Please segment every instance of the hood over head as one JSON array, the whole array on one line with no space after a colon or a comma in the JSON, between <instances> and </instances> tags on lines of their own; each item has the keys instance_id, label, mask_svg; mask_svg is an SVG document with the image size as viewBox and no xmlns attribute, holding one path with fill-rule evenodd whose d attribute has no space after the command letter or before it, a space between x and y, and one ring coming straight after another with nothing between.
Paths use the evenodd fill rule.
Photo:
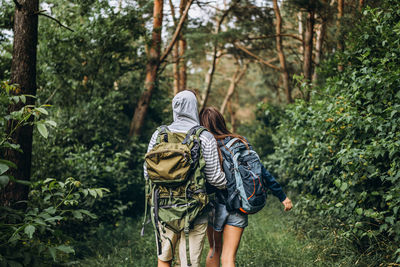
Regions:
<instances>
[{"instance_id":1,"label":"hood over head","mask_svg":"<svg viewBox=\"0 0 400 267\"><path fill-rule=\"evenodd\" d=\"M173 119L173 123L168 126L171 131L180 132L187 132L193 127L200 124L198 112L198 106L196 97L193 92L185 90L180 92L176 94L172 101Z\"/></svg>"}]
</instances>

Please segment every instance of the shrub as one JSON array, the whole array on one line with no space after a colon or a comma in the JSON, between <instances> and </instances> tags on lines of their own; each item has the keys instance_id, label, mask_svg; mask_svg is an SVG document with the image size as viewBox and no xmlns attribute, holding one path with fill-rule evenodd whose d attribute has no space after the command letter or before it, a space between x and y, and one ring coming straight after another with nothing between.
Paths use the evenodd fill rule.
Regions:
<instances>
[{"instance_id":1,"label":"shrub","mask_svg":"<svg viewBox=\"0 0 400 267\"><path fill-rule=\"evenodd\" d=\"M400 91L399 71L400 67L400 4L395 1L387 1L386 5L380 8L365 10L363 19L358 28L351 36L345 52L340 57L340 62L348 62L343 71L328 79L324 88L315 94L312 103L300 101L288 108L274 137L275 153L269 157L269 166L279 177L290 181L290 185L303 195L297 206L299 213L305 218L320 218L320 223L335 230L340 238L351 240L361 253L389 255L393 259L400 263L398 246L400 242L400 223L399 218L400 196Z\"/></svg>"}]
</instances>

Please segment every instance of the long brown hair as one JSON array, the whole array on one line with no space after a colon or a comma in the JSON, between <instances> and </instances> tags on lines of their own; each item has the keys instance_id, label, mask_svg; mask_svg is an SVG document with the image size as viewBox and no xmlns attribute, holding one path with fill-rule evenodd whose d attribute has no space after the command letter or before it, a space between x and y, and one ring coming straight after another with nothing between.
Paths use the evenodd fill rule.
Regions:
<instances>
[{"instance_id":1,"label":"long brown hair","mask_svg":"<svg viewBox=\"0 0 400 267\"><path fill-rule=\"evenodd\" d=\"M227 129L225 120L222 114L218 110L217 108L213 107L206 107L201 110L199 115L200 119L200 124L206 128L214 135L215 139L219 140L223 140L227 137L237 138L245 144L247 148L249 148L247 142L245 138L239 135L235 134L231 132ZM222 164L222 156L219 147L218 148L219 156Z\"/></svg>"}]
</instances>

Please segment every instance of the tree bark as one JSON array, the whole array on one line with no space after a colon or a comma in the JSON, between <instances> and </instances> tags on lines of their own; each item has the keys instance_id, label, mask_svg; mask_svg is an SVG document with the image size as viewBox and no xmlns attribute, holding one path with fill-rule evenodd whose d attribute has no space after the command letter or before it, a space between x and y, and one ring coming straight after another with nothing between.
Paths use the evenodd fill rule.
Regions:
<instances>
[{"instance_id":1,"label":"tree bark","mask_svg":"<svg viewBox=\"0 0 400 267\"><path fill-rule=\"evenodd\" d=\"M180 80L179 65L180 61L179 54L179 47L177 42L174 46L172 53L174 63L173 64L173 75L174 79L173 84L173 92L175 96L179 91L180 93Z\"/></svg>"},{"instance_id":2,"label":"tree bark","mask_svg":"<svg viewBox=\"0 0 400 267\"><path fill-rule=\"evenodd\" d=\"M173 47L172 53L173 61L173 75L174 79L173 84L173 92L175 96L180 90L179 89L179 79L180 81L179 72L179 47L178 43L175 43ZM170 5L171 13L174 23L175 27L177 27L177 23L175 15L175 8L172 2L172 0L169 0Z\"/></svg>"},{"instance_id":3,"label":"tree bark","mask_svg":"<svg viewBox=\"0 0 400 267\"><path fill-rule=\"evenodd\" d=\"M299 35L303 41L301 46L300 47L300 54L303 54L304 52L304 33L303 20L303 16L301 11L300 10L297 14L299 26L298 24L298 31Z\"/></svg>"},{"instance_id":4,"label":"tree bark","mask_svg":"<svg viewBox=\"0 0 400 267\"><path fill-rule=\"evenodd\" d=\"M150 45L148 62L146 66L145 89L139 101L135 110L133 118L131 122L129 134L131 136L136 135L140 135L142 126L146 115L155 85L156 80L157 76L157 71L160 63L161 43L162 20L163 18L163 0L154 0L153 17L153 25L151 45Z\"/></svg>"},{"instance_id":5,"label":"tree bark","mask_svg":"<svg viewBox=\"0 0 400 267\"><path fill-rule=\"evenodd\" d=\"M315 50L316 50L315 57L315 61L314 59L315 65L314 71L313 75L312 80L314 82L316 82L318 78L317 70L317 67L319 67L322 57L322 48L325 36L326 30L326 21L323 17L320 25L316 33L317 35L316 45Z\"/></svg>"},{"instance_id":6,"label":"tree bark","mask_svg":"<svg viewBox=\"0 0 400 267\"><path fill-rule=\"evenodd\" d=\"M230 115L231 131L233 133L237 132L236 131L236 113L232 106L232 100L231 98L227 105L228 112Z\"/></svg>"},{"instance_id":7,"label":"tree bark","mask_svg":"<svg viewBox=\"0 0 400 267\"><path fill-rule=\"evenodd\" d=\"M342 20L344 12L344 0L338 0L338 8L337 27L337 47L338 51L343 51L344 49L344 45L342 33ZM338 66L338 70L341 71L343 70L343 66L341 62L339 62Z\"/></svg>"},{"instance_id":8,"label":"tree bark","mask_svg":"<svg viewBox=\"0 0 400 267\"><path fill-rule=\"evenodd\" d=\"M241 69L239 62L236 70L232 78L226 95L220 109L221 114L224 114L227 104L230 100L235 91L235 89L237 85L240 81L246 72L247 70L247 64Z\"/></svg>"},{"instance_id":9,"label":"tree bark","mask_svg":"<svg viewBox=\"0 0 400 267\"><path fill-rule=\"evenodd\" d=\"M286 60L284 52L282 46L282 41L281 32L282 24L282 20L277 0L273 0L273 6L276 18L276 46L279 59L280 63L280 69L284 88L286 96L286 99L288 103L293 103L293 99L291 94L292 90L290 84L290 80L288 70L286 64Z\"/></svg>"},{"instance_id":10,"label":"tree bark","mask_svg":"<svg viewBox=\"0 0 400 267\"><path fill-rule=\"evenodd\" d=\"M311 83L312 73L312 65L313 43L313 37L315 16L314 11L308 11L307 14L306 26L304 42L304 49L303 70L303 74L305 79L307 83ZM310 98L310 93L308 89L306 96L306 97L307 102Z\"/></svg>"},{"instance_id":11,"label":"tree bark","mask_svg":"<svg viewBox=\"0 0 400 267\"><path fill-rule=\"evenodd\" d=\"M186 89L187 85L187 64L185 56L187 44L186 40L184 36L184 33L181 31L179 42L179 64L179 91L182 91ZM187 4L187 0L181 0L180 5L180 16L182 17L185 8Z\"/></svg>"},{"instance_id":12,"label":"tree bark","mask_svg":"<svg viewBox=\"0 0 400 267\"><path fill-rule=\"evenodd\" d=\"M26 0L17 2L14 15L14 24L13 28L14 34L11 73L11 83L19 85L15 93L16 95L25 94L36 96L36 61L37 47L38 25L39 0ZM18 129L12 134L12 138L15 143L20 145L22 153L14 150L7 149L4 153L4 158L15 163L18 169L11 169L8 174L19 180L30 180L31 172L32 142L33 126L25 126ZM2 204L8 206L13 205L16 201L26 200L28 196L29 188L26 186L12 182L10 182L0 195ZM9 105L10 112L20 110L25 105L34 105L34 99L28 96L26 104ZM7 132L11 131L12 124L16 122L10 122L7 127Z\"/></svg>"},{"instance_id":13,"label":"tree bark","mask_svg":"<svg viewBox=\"0 0 400 267\"><path fill-rule=\"evenodd\" d=\"M364 6L364 0L359 0L359 10L361 13Z\"/></svg>"}]
</instances>

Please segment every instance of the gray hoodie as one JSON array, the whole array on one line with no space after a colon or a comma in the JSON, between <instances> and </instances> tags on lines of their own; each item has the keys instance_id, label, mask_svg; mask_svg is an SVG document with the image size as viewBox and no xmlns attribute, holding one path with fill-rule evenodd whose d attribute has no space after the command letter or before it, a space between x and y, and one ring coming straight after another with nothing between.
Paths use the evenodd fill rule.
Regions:
<instances>
[{"instance_id":1,"label":"gray hoodie","mask_svg":"<svg viewBox=\"0 0 400 267\"><path fill-rule=\"evenodd\" d=\"M192 127L200 124L198 113L197 99L193 93L189 91L182 91L175 96L172 101L173 117L173 122L168 127L171 132L187 133ZM224 189L226 186L226 182L225 175L220 166L219 158L216 141L212 134L205 130L200 136L202 150L205 163L205 175L208 183L220 189ZM153 134L148 147L148 152L152 149L156 141L158 134L157 129ZM146 166L144 166L144 175L147 180L147 173Z\"/></svg>"}]
</instances>

